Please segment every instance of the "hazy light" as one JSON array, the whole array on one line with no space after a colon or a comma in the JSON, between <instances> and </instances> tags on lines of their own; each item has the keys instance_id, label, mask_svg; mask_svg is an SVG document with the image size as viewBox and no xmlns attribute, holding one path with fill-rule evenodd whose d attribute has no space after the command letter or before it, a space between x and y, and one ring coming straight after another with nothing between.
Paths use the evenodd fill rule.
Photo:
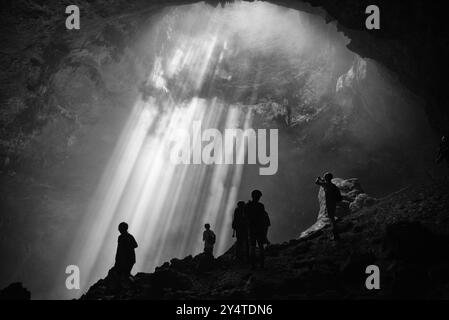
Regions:
<instances>
[{"instance_id":1,"label":"hazy light","mask_svg":"<svg viewBox=\"0 0 449 320\"><path fill-rule=\"evenodd\" d=\"M93 282L103 277L113 265L118 233L117 228L119 221L129 222L129 230L138 241L137 262L132 272L152 272L154 267L171 258L201 253L202 249L201 235L204 223L209 222L218 235L215 253L222 254L231 241L230 223L243 171L244 165L174 165L170 163L167 152L179 129L190 130L194 121L201 121L205 128L249 128L252 124L252 109L223 103L216 99L201 99L194 95L189 97L186 92L198 92L210 76L229 80L232 76L221 67L222 60L245 51L258 50L286 50L299 51L309 40L296 31L294 38L289 30L297 30L301 24L298 12L279 8L265 3L240 3L229 4L224 8L212 8L203 4L174 8L173 13L186 12L179 23L180 29L173 30L167 37L170 41L164 52L155 57L149 77L147 82L162 93L145 101L141 97L137 99L101 181L90 205L72 249L68 263L79 265L82 275L82 291L86 290ZM242 144L237 147L236 158L243 158L245 152ZM234 42L236 35L240 36L239 46Z\"/></svg>"}]
</instances>

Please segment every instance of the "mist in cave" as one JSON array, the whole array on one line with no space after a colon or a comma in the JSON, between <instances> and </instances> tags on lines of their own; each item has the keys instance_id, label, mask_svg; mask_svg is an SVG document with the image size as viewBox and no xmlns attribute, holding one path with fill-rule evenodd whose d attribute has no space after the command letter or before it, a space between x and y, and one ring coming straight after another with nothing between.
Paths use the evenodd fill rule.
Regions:
<instances>
[{"instance_id":1,"label":"mist in cave","mask_svg":"<svg viewBox=\"0 0 449 320\"><path fill-rule=\"evenodd\" d=\"M217 235L215 255L220 255L232 245L231 219L237 200L248 201L253 188L262 190L264 203L273 223L269 235L271 242L282 242L296 237L315 221L318 209L315 177L329 171L342 178L358 177L369 195L381 197L427 175L432 135L420 99L404 88L390 72L374 61L357 56L345 47L349 42L333 23L327 25L322 17L280 7L264 2L237 2L215 8L203 3L167 8L144 19L125 16L99 30L81 35L84 42L82 49L72 49L65 64L54 72L52 87L57 104L75 120L55 117L35 139L44 146L46 160L59 152L53 150L62 142L66 154L62 162L58 157L44 169L25 168L22 175L51 187L42 195L50 202L46 206L34 199L35 220L26 224L16 223L10 232L27 231L28 236L17 241L25 261L8 249L2 250L6 262L2 272L2 282L10 282L11 275L23 279L39 298L71 298L81 295L65 289L65 265L79 265L82 277L82 290L106 275L114 262L118 223L126 220L139 245L134 272L149 271L168 260L202 252L201 232L204 223L209 222ZM166 150L180 128L190 130L194 121L201 121L204 128L279 129L278 171L275 175L263 176L259 174L260 165L173 165L168 160ZM129 29L134 31L126 43L121 35ZM25 181L17 182L17 199L24 194L19 185ZM68 132L66 122L74 127ZM31 267L27 261L38 261ZM10 206L17 211L25 208Z\"/></svg>"}]
</instances>

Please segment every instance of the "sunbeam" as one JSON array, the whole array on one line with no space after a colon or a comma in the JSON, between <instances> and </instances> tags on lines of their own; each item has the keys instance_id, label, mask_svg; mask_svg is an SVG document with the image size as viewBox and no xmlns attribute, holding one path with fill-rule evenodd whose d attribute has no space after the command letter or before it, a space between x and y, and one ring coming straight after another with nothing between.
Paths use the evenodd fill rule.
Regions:
<instances>
[{"instance_id":1,"label":"sunbeam","mask_svg":"<svg viewBox=\"0 0 449 320\"><path fill-rule=\"evenodd\" d=\"M139 244L134 270L150 271L159 264L172 258L201 252L202 241L201 234L204 223L210 223L218 235L214 253L222 254L230 244L230 222L243 175L245 158L249 157L249 163L256 163L256 137L262 137L265 143L266 135L244 135L242 139L232 137L219 143L224 149L216 149L217 135L235 128L245 133L253 125L253 108L240 103L226 102L211 84L232 79L234 75L228 71L237 67L241 77L254 72L248 63L253 52L261 49L277 51L278 43L298 51L306 44L304 36L289 42L280 38L279 27L289 31L291 20L300 25L298 12L282 11L269 4L237 2L222 8L212 8L203 4L190 6L179 22L180 33L168 29L166 36L168 40L154 57L145 86L152 89L138 97L120 138L90 205L70 254L69 264L76 264L84 275L82 279L82 288L86 288L111 268L116 247L117 225L124 220ZM236 79L234 85L226 88L226 95L237 98L246 93L253 100L257 98L259 86L264 80L262 76L264 65L259 65L252 80ZM206 140L214 140L207 151L202 149L205 143L201 131L205 129L215 130ZM277 29L268 33L264 26L268 19ZM232 57L239 57L238 64L230 69L227 65ZM172 163L173 154L183 159L180 163ZM188 146L185 152L172 151L179 146ZM153 29L157 32L164 28L163 21ZM178 13L186 8L172 8L171 13ZM205 153L209 153L209 163L202 161ZM268 152L266 147L259 145L257 149ZM290 15L290 19L282 20L284 14ZM243 29L246 33L243 37L239 34Z\"/></svg>"}]
</instances>

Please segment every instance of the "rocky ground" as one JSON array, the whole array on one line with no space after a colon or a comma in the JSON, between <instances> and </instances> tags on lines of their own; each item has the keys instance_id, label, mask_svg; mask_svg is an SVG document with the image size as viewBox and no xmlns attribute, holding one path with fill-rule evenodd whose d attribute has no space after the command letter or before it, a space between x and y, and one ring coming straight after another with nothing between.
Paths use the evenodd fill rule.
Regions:
<instances>
[{"instance_id":1,"label":"rocky ground","mask_svg":"<svg viewBox=\"0 0 449 320\"><path fill-rule=\"evenodd\" d=\"M81 299L116 299L373 299L414 298L449 299L449 260L448 253L449 197L447 179L441 179L406 188L382 199L368 201L367 207L355 208L354 200L350 204L350 210L338 221L342 240L336 243L331 240L327 224L304 233L297 239L268 246L265 268L252 271L248 265L236 263L233 258L232 247L227 253L210 262L203 255L189 256L181 260L174 259L157 268L154 273L136 273L133 283L124 285L121 291L115 287L111 276L95 283ZM368 276L365 272L367 265L376 264L380 269L380 290L366 290L365 281ZM356 180L337 180L346 202L352 189L356 198L366 198ZM351 188L344 191L342 187L349 184Z\"/></svg>"},{"instance_id":2,"label":"rocky ground","mask_svg":"<svg viewBox=\"0 0 449 320\"><path fill-rule=\"evenodd\" d=\"M0 300L29 300L31 299L31 295L30 291L23 287L22 283L12 283L7 287L1 290L0 291Z\"/></svg>"}]
</instances>

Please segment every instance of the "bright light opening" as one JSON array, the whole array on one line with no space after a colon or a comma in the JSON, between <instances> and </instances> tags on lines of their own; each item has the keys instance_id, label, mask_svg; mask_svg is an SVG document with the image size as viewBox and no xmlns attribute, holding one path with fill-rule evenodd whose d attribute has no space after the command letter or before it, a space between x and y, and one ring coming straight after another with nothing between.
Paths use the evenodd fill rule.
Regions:
<instances>
[{"instance_id":1,"label":"bright light opening","mask_svg":"<svg viewBox=\"0 0 449 320\"><path fill-rule=\"evenodd\" d=\"M196 255L202 251L202 231L204 223L209 222L218 236L214 254L221 255L232 243L230 224L245 165L173 165L168 160L166 151L179 129L190 130L194 121L201 121L205 128L252 128L255 111L254 106L267 97L266 89L276 83L278 88L287 88L293 77L301 77L304 59L311 59L316 55L317 43L328 36L323 30L316 30L312 21L316 17L263 2L236 2L222 7L213 8L203 3L166 9L165 17L142 39L142 47L147 46L150 58L147 80L141 96L137 98L129 118L92 201L70 255L70 263L79 265L82 274L82 290L104 276L113 265L118 233L117 226L122 221L129 222L129 230L138 241L137 260L132 272L152 272L154 267L174 257L182 258L190 254ZM244 157L244 148L237 146L237 157ZM273 90L267 96L282 95L286 93ZM330 44L322 54L332 52L333 48Z\"/></svg>"}]
</instances>

